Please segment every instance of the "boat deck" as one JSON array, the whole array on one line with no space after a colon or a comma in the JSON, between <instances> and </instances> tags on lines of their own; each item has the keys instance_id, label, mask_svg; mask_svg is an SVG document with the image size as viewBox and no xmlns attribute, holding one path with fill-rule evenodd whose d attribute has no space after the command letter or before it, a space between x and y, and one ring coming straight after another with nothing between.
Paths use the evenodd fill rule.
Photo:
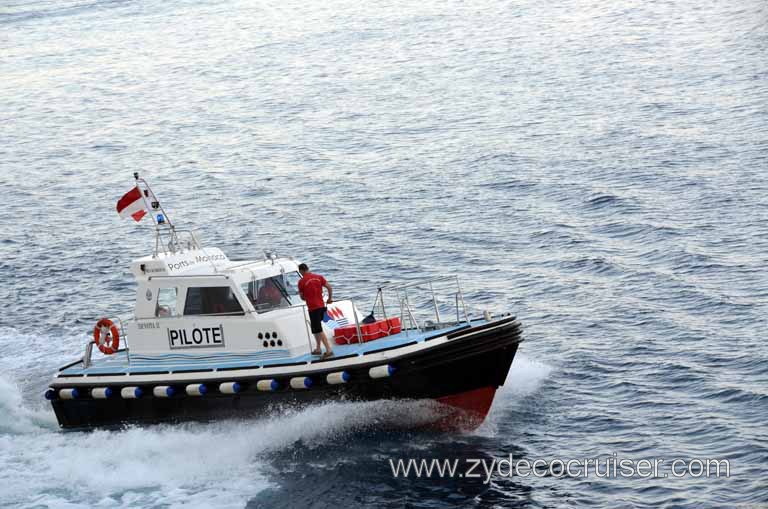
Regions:
<instances>
[{"instance_id":1,"label":"boat deck","mask_svg":"<svg viewBox=\"0 0 768 509\"><path fill-rule=\"evenodd\" d=\"M211 353L206 355L177 353L151 355L131 354L124 349L115 354L108 356L95 357L88 368L83 367L81 360L60 369L59 376L69 377L105 375L176 373L204 371L222 371L240 369L251 369L270 366L271 367L322 362L319 357L310 354L294 357L287 357L288 350L274 350L248 353L229 352ZM343 345L334 345L335 356L327 360L333 360L363 355L373 352L390 349L421 342L472 326L486 323L484 319L472 320L470 325L464 323L436 330L422 331L410 330L368 342Z\"/></svg>"}]
</instances>

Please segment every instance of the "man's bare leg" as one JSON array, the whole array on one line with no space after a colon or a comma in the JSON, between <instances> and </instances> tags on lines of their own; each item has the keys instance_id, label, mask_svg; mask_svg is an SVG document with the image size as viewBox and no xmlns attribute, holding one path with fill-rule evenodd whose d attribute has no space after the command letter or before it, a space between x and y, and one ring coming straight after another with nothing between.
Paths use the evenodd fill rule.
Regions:
<instances>
[{"instance_id":1,"label":"man's bare leg","mask_svg":"<svg viewBox=\"0 0 768 509\"><path fill-rule=\"evenodd\" d=\"M321 350L321 342L325 347L326 351L324 356L328 356L333 353L328 340L324 332L321 332L314 335L317 343L318 350Z\"/></svg>"}]
</instances>

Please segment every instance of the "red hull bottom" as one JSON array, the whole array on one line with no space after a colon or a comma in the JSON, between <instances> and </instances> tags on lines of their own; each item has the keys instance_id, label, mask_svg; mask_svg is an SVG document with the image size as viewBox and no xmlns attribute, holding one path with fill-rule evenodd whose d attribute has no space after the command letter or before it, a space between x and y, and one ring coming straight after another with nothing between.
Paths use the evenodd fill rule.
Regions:
<instances>
[{"instance_id":1,"label":"red hull bottom","mask_svg":"<svg viewBox=\"0 0 768 509\"><path fill-rule=\"evenodd\" d=\"M485 419L491 407L496 392L496 388L492 386L488 386L477 389L447 396L436 398L439 403L452 407L454 410L435 423L436 427L441 430L452 430L471 431L478 427Z\"/></svg>"}]
</instances>

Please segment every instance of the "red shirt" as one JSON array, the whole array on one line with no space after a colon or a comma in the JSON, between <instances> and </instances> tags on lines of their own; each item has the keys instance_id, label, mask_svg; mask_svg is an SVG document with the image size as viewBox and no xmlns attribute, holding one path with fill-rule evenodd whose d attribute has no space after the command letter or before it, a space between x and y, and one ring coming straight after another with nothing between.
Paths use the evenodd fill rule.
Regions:
<instances>
[{"instance_id":1,"label":"red shirt","mask_svg":"<svg viewBox=\"0 0 768 509\"><path fill-rule=\"evenodd\" d=\"M309 311L320 308L325 307L325 303L323 299L323 286L327 284L326 280L323 276L309 272L308 272L298 281L298 288L305 300Z\"/></svg>"}]
</instances>

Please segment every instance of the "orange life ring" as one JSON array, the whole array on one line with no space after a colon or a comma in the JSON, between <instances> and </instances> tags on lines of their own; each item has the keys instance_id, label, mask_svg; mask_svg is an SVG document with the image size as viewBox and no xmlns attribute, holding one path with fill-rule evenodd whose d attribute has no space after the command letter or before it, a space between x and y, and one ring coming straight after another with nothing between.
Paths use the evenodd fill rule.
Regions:
<instances>
[{"instance_id":1,"label":"orange life ring","mask_svg":"<svg viewBox=\"0 0 768 509\"><path fill-rule=\"evenodd\" d=\"M112 321L106 318L102 318L97 323L94 329L94 341L101 352L108 355L116 353L118 351L120 335L117 328Z\"/></svg>"}]
</instances>

